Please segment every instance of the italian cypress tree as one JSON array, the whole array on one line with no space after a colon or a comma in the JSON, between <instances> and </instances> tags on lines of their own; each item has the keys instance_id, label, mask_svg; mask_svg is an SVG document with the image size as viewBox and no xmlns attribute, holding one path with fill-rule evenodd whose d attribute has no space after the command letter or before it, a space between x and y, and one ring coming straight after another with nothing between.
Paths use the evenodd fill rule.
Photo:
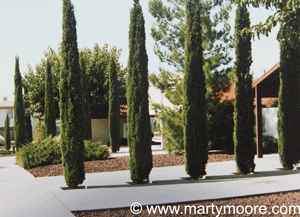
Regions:
<instances>
[{"instance_id":1,"label":"italian cypress tree","mask_svg":"<svg viewBox=\"0 0 300 217\"><path fill-rule=\"evenodd\" d=\"M33 138L32 127L31 123L31 119L30 112L29 113L28 109L30 106L30 102L29 104L28 100L24 99L24 103L25 117L25 141L28 142L32 142ZM27 87L24 86L24 95L28 94L28 91Z\"/></svg>"},{"instance_id":2,"label":"italian cypress tree","mask_svg":"<svg viewBox=\"0 0 300 217\"><path fill-rule=\"evenodd\" d=\"M134 5L131 10L129 36L129 52L128 67L127 90L127 98L128 110L127 114L128 130L128 140L130 155L130 160L129 164L130 166L131 178L134 183L143 183L144 180L148 180L153 164L152 160L151 141L151 132L149 112L148 90L149 86L148 79L148 58L145 45L145 30L142 9L138 0L134 0Z\"/></svg>"},{"instance_id":3,"label":"italian cypress tree","mask_svg":"<svg viewBox=\"0 0 300 217\"><path fill-rule=\"evenodd\" d=\"M234 112L234 139L235 159L237 167L237 171L243 174L247 174L254 171L255 166L254 162L255 150L254 132L255 120L254 108L253 104L254 98L254 94L252 91L252 76L250 73L250 67L252 63L251 46L251 36L249 35L242 36L241 31L245 28L250 28L250 20L249 13L245 5L238 5L236 10L235 31L235 46L236 60L235 65L236 85L235 89Z\"/></svg>"},{"instance_id":4,"label":"italian cypress tree","mask_svg":"<svg viewBox=\"0 0 300 217\"><path fill-rule=\"evenodd\" d=\"M91 125L90 110L89 95L88 85L87 70L86 61L88 61L88 59L86 59L83 52L80 55L80 67L82 78L82 90L83 104L83 108L84 126L84 139L87 140L91 140Z\"/></svg>"},{"instance_id":5,"label":"italian cypress tree","mask_svg":"<svg viewBox=\"0 0 300 217\"><path fill-rule=\"evenodd\" d=\"M20 57L16 56L15 61L15 71L14 82L15 86L14 99L14 137L16 149L18 150L21 146L25 144L25 121L24 106L23 102L22 85L22 79L19 68L19 58Z\"/></svg>"},{"instance_id":6,"label":"italian cypress tree","mask_svg":"<svg viewBox=\"0 0 300 217\"><path fill-rule=\"evenodd\" d=\"M8 114L6 115L5 124L4 133L5 145L5 149L8 150L11 148L10 135L10 120Z\"/></svg>"},{"instance_id":7,"label":"italian cypress tree","mask_svg":"<svg viewBox=\"0 0 300 217\"><path fill-rule=\"evenodd\" d=\"M115 59L113 56L110 61L109 80L109 111L108 115L109 121L109 131L110 143L111 149L114 153L118 151L120 146L120 105L119 94L118 73L116 67Z\"/></svg>"},{"instance_id":8,"label":"italian cypress tree","mask_svg":"<svg viewBox=\"0 0 300 217\"><path fill-rule=\"evenodd\" d=\"M300 140L299 127L300 129L300 114L299 110L300 104L299 88L300 74L299 64L300 60L300 51L298 47L292 45L288 39L290 34L291 29L283 27L282 26L279 35L282 40L280 40L280 85L278 105L278 132L279 134L278 149L282 166L287 169L293 169L295 165L299 162Z\"/></svg>"},{"instance_id":9,"label":"italian cypress tree","mask_svg":"<svg viewBox=\"0 0 300 217\"><path fill-rule=\"evenodd\" d=\"M64 173L66 184L71 188L75 188L84 181L85 177L84 166L84 158L85 154L83 138L83 127L82 104L82 97L81 76L79 62L79 56L77 44L77 40L76 23L73 6L70 0L63 0L63 34L61 47L62 63L62 68L60 74L60 109L61 131L61 142L62 162L64 169Z\"/></svg>"},{"instance_id":10,"label":"italian cypress tree","mask_svg":"<svg viewBox=\"0 0 300 217\"><path fill-rule=\"evenodd\" d=\"M44 118L44 129L45 137L51 136L55 136L56 134L56 127L55 108L53 96L52 77L51 65L49 59L47 59L46 67L45 82L45 99Z\"/></svg>"},{"instance_id":11,"label":"italian cypress tree","mask_svg":"<svg viewBox=\"0 0 300 217\"><path fill-rule=\"evenodd\" d=\"M205 168L207 163L208 155L207 121L206 112L206 102L205 98L206 94L205 75L203 69L203 54L202 41L201 6L201 2L198 0L188 0L186 3L186 12L185 47L184 83L183 123L184 141L185 151L186 171L192 179L197 179L206 174Z\"/></svg>"}]
</instances>

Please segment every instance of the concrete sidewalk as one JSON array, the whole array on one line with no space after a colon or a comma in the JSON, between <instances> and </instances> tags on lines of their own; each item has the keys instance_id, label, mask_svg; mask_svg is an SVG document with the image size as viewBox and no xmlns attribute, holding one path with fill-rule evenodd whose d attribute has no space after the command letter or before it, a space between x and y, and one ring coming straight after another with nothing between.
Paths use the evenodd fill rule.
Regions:
<instances>
[{"instance_id":1,"label":"concrete sidewalk","mask_svg":"<svg viewBox=\"0 0 300 217\"><path fill-rule=\"evenodd\" d=\"M27 177L28 181L17 180L13 180L15 184L11 186L9 181L2 181L3 172L0 168L1 207L4 207L4 213L1 209L0 216L73 216L69 211L77 211L122 208L129 207L134 202L138 202L143 205L160 204L165 204L236 197L243 196L295 190L299 190L300 170L286 171L277 169L282 167L280 164L278 155L267 155L262 159L256 159L256 173L251 175L243 176L232 174L236 171L235 162L208 163L207 168L207 175L205 179L188 181L180 178L187 177L183 166L159 168L153 168L150 177L150 184L146 185L131 185L126 182L131 182L129 171L110 172L86 174L86 179L83 184L86 189L70 190L62 190L61 187L66 187L63 176L53 177L36 178L29 177L26 171L20 172L20 177ZM0 166L4 160L0 158ZM11 157L8 161L12 161L15 158ZM54 213L52 211L56 209L59 210ZM16 215L21 213L25 215ZM39 215L42 211L43 215Z\"/></svg>"}]
</instances>

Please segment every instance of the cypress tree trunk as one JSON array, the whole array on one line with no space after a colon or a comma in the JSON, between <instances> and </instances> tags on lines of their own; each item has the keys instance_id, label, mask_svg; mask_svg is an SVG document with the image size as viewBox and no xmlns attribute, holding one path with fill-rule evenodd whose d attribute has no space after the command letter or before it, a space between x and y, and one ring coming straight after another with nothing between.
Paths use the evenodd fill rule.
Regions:
<instances>
[{"instance_id":1,"label":"cypress tree trunk","mask_svg":"<svg viewBox=\"0 0 300 217\"><path fill-rule=\"evenodd\" d=\"M25 100L24 101L25 118L25 141L28 142L32 142L33 140L33 134L32 130L31 119L30 112L27 110L30 106L29 102ZM24 93L25 95L28 94L28 91L26 87L24 87Z\"/></svg>"},{"instance_id":2,"label":"cypress tree trunk","mask_svg":"<svg viewBox=\"0 0 300 217\"><path fill-rule=\"evenodd\" d=\"M206 94L205 75L203 69L202 29L201 18L201 4L199 0L188 0L186 3L186 18L185 47L184 88L183 121L184 141L185 151L186 171L192 179L197 179L206 174L206 167L208 156L207 122L206 111L206 102L205 98Z\"/></svg>"},{"instance_id":3,"label":"cypress tree trunk","mask_svg":"<svg viewBox=\"0 0 300 217\"><path fill-rule=\"evenodd\" d=\"M44 127L45 137L51 136L55 136L56 134L56 127L55 108L53 96L52 78L52 74L51 67L49 59L47 59L47 63L45 79L45 99L44 118Z\"/></svg>"},{"instance_id":4,"label":"cypress tree trunk","mask_svg":"<svg viewBox=\"0 0 300 217\"><path fill-rule=\"evenodd\" d=\"M86 60L83 58L86 58L82 55L80 55L80 67L82 79L82 89L83 105L83 109L84 127L84 139L86 140L90 140L92 139L91 132L91 127L90 108L89 98L88 81L86 71Z\"/></svg>"},{"instance_id":5,"label":"cypress tree trunk","mask_svg":"<svg viewBox=\"0 0 300 217\"><path fill-rule=\"evenodd\" d=\"M85 177L84 166L84 159L85 153L84 149L83 134L82 97L81 76L79 62L79 56L77 44L76 22L75 18L73 5L72 5L70 0L63 0L63 37L61 46L62 60L62 69L60 73L60 108L61 130L61 143L62 161L64 169L64 173L66 184L71 188L75 188L84 181Z\"/></svg>"},{"instance_id":6,"label":"cypress tree trunk","mask_svg":"<svg viewBox=\"0 0 300 217\"><path fill-rule=\"evenodd\" d=\"M120 105L119 94L118 73L116 67L115 59L113 56L110 61L109 80L109 112L108 116L109 120L109 131L110 143L111 149L114 153L118 151L120 146Z\"/></svg>"},{"instance_id":7,"label":"cypress tree trunk","mask_svg":"<svg viewBox=\"0 0 300 217\"><path fill-rule=\"evenodd\" d=\"M300 77L300 70L299 66L300 58L300 50L296 46L292 47L288 39L289 34L289 30L282 27L280 31L280 37L287 40L280 40L280 85L278 105L278 132L279 134L278 149L282 166L287 169L293 169L294 167L299 161L300 147L299 149L300 141L300 136L299 132L300 126L300 114L299 110L300 106L299 85Z\"/></svg>"},{"instance_id":8,"label":"cypress tree trunk","mask_svg":"<svg viewBox=\"0 0 300 217\"><path fill-rule=\"evenodd\" d=\"M148 79L148 58L145 45L145 35L144 20L142 10L138 0L134 0L134 5L131 11L129 37L129 54L128 67L127 90L127 96L128 110L127 114L128 130L128 141L130 152L130 166L131 178L134 183L143 183L144 180L148 179L153 165L152 161L151 140L151 132L149 112L148 90L149 86Z\"/></svg>"},{"instance_id":9,"label":"cypress tree trunk","mask_svg":"<svg viewBox=\"0 0 300 217\"><path fill-rule=\"evenodd\" d=\"M235 157L237 167L237 171L243 174L247 174L254 171L255 166L254 162L255 150L254 132L255 120L254 108L253 104L254 98L254 94L252 90L252 76L250 73L250 67L252 63L251 46L251 36L247 35L242 37L241 34L242 29L250 27L250 22L249 13L245 5L238 5L236 12L235 29L235 41L236 61L235 65L236 69L236 80L234 107L234 135Z\"/></svg>"},{"instance_id":10,"label":"cypress tree trunk","mask_svg":"<svg viewBox=\"0 0 300 217\"><path fill-rule=\"evenodd\" d=\"M15 144L17 151L21 146L25 144L25 121L24 106L23 102L22 85L22 79L19 68L19 57L16 56L15 63L15 72L14 81L15 85L14 102L14 138Z\"/></svg>"},{"instance_id":11,"label":"cypress tree trunk","mask_svg":"<svg viewBox=\"0 0 300 217\"><path fill-rule=\"evenodd\" d=\"M11 148L10 135L10 120L8 114L6 115L5 124L4 133L5 145L5 149L8 150Z\"/></svg>"}]
</instances>

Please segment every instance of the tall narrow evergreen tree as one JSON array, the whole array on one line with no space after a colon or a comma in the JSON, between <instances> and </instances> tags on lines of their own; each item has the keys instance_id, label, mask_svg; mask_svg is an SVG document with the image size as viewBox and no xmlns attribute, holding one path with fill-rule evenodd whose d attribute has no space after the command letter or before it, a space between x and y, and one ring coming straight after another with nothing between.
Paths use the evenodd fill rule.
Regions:
<instances>
[{"instance_id":1,"label":"tall narrow evergreen tree","mask_svg":"<svg viewBox=\"0 0 300 217\"><path fill-rule=\"evenodd\" d=\"M149 112L148 90L149 86L148 79L148 58L145 43L145 24L142 11L139 0L134 0L134 5L131 10L129 36L129 52L128 67L127 90L127 98L128 110L127 114L128 130L128 141L130 153L130 166L131 178L134 183L143 183L144 180L149 179L149 175L153 166L151 146L151 132Z\"/></svg>"},{"instance_id":2,"label":"tall narrow evergreen tree","mask_svg":"<svg viewBox=\"0 0 300 217\"><path fill-rule=\"evenodd\" d=\"M295 165L299 162L300 158L300 136L299 132L300 126L300 113L299 109L300 105L300 91L299 87L300 77L300 71L299 67L300 57L300 52L299 47L293 47L288 39L291 33L291 29L282 26L279 35L282 40L280 40L280 85L278 105L278 132L279 134L278 149L282 166L287 169L293 169Z\"/></svg>"},{"instance_id":3,"label":"tall narrow evergreen tree","mask_svg":"<svg viewBox=\"0 0 300 217\"><path fill-rule=\"evenodd\" d=\"M30 106L30 103L25 99L24 100L25 119L25 141L28 142L32 142L33 138L33 134L32 130L31 119L30 112L28 110ZM28 94L28 90L27 87L24 86L24 95Z\"/></svg>"},{"instance_id":4,"label":"tall narrow evergreen tree","mask_svg":"<svg viewBox=\"0 0 300 217\"><path fill-rule=\"evenodd\" d=\"M44 127L45 137L50 136L55 136L56 134L56 124L55 111L55 107L53 97L52 77L52 73L51 66L49 59L47 59L46 67L45 82L45 95L44 122Z\"/></svg>"},{"instance_id":5,"label":"tall narrow evergreen tree","mask_svg":"<svg viewBox=\"0 0 300 217\"><path fill-rule=\"evenodd\" d=\"M84 139L87 140L91 140L91 123L90 110L89 95L88 85L87 70L86 61L88 61L88 59L85 59L84 53L81 53L80 56L80 67L82 78L82 90L83 104L83 108L84 126Z\"/></svg>"},{"instance_id":6,"label":"tall narrow evergreen tree","mask_svg":"<svg viewBox=\"0 0 300 217\"><path fill-rule=\"evenodd\" d=\"M236 10L235 31L235 43L236 61L235 65L236 81L235 93L234 108L234 135L235 157L237 167L237 171L243 174L247 174L254 171L255 166L254 162L255 150L254 134L255 118L253 102L254 100L254 95L252 91L252 76L250 73L250 67L252 63L251 46L251 36L249 35L242 36L241 31L245 28L250 28L250 20L249 13L245 5L238 5Z\"/></svg>"},{"instance_id":7,"label":"tall narrow evergreen tree","mask_svg":"<svg viewBox=\"0 0 300 217\"><path fill-rule=\"evenodd\" d=\"M109 78L109 112L108 116L109 120L109 131L110 143L111 149L114 153L118 151L120 146L120 108L119 91L118 76L118 72L116 68L115 58L113 56L110 61Z\"/></svg>"},{"instance_id":8,"label":"tall narrow evergreen tree","mask_svg":"<svg viewBox=\"0 0 300 217\"><path fill-rule=\"evenodd\" d=\"M82 97L81 76L79 62L79 56L77 42L77 38L76 23L73 6L70 0L63 0L63 34L61 47L62 63L62 68L60 74L60 109L61 131L61 143L62 161L64 169L64 173L66 184L71 188L75 188L84 181L85 177L84 166L84 158L85 154L83 138L83 127L82 104Z\"/></svg>"},{"instance_id":9,"label":"tall narrow evergreen tree","mask_svg":"<svg viewBox=\"0 0 300 217\"><path fill-rule=\"evenodd\" d=\"M14 138L15 144L17 151L21 146L25 144L25 121L24 106L23 102L22 85L22 79L19 68L19 58L20 57L16 56L15 61L15 72L14 81L15 85L14 100Z\"/></svg>"},{"instance_id":10,"label":"tall narrow evergreen tree","mask_svg":"<svg viewBox=\"0 0 300 217\"><path fill-rule=\"evenodd\" d=\"M5 149L8 150L11 148L10 135L10 120L8 114L6 115L5 124L4 133L5 145Z\"/></svg>"},{"instance_id":11,"label":"tall narrow evergreen tree","mask_svg":"<svg viewBox=\"0 0 300 217\"><path fill-rule=\"evenodd\" d=\"M186 171L192 179L197 179L206 174L206 167L208 156L207 120L206 113L206 102L205 98L206 94L205 75L203 69L203 54L202 41L201 6L201 2L198 0L186 0L186 12L185 47L184 83L183 124L185 153L186 167Z\"/></svg>"}]
</instances>

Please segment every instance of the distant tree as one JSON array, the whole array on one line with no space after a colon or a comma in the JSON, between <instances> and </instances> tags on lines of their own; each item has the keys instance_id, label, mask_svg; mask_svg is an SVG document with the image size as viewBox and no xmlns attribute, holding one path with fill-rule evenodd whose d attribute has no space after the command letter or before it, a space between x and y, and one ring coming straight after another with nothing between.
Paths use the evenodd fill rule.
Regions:
<instances>
[{"instance_id":1,"label":"distant tree","mask_svg":"<svg viewBox=\"0 0 300 217\"><path fill-rule=\"evenodd\" d=\"M162 131L165 143L165 147L172 153L181 153L184 151L179 149L184 147L183 142L182 110L183 100L183 87L184 61L185 57L184 46L185 42L184 31L186 22L185 15L186 8L183 0L149 0L149 10L155 21L151 30L151 34L155 42L154 51L159 58L162 64L158 75L153 73L149 76L149 80L153 85L161 90L166 98L175 106L172 108L164 107L159 104L151 104L163 115L159 115L162 121ZM232 138L233 130L233 106L232 102L224 101L220 100L224 92L226 92L232 83L232 57L229 51L233 44L233 37L231 33L231 27L229 23L229 12L231 9L231 4L222 0L217 2L209 0L201 1L202 31L203 61L203 68L205 75L207 93L206 94L206 102L208 123L207 128L208 132L209 146L213 148L217 146L223 149L230 149L233 153L233 142ZM165 63L168 67L164 68Z\"/></svg>"},{"instance_id":2,"label":"distant tree","mask_svg":"<svg viewBox=\"0 0 300 217\"><path fill-rule=\"evenodd\" d=\"M254 162L255 150L254 134L255 119L253 102L254 100L254 95L252 89L252 76L250 73L250 67L252 63L251 46L251 37L249 34L242 37L241 31L245 28L250 28L250 15L245 5L238 5L236 10L235 31L235 44L236 60L235 67L236 80L234 107L234 135L235 157L238 173L247 174L254 171L255 166Z\"/></svg>"},{"instance_id":3,"label":"distant tree","mask_svg":"<svg viewBox=\"0 0 300 217\"><path fill-rule=\"evenodd\" d=\"M33 135L33 140L36 141L43 141L45 139L44 126L40 120L38 120L35 125Z\"/></svg>"},{"instance_id":4,"label":"distant tree","mask_svg":"<svg viewBox=\"0 0 300 217\"><path fill-rule=\"evenodd\" d=\"M47 66L47 61L49 61L51 66L52 84L53 95L53 99L55 107L55 118L59 120L59 85L61 65L61 53L56 53L53 49L49 47L44 53L44 58L42 58L40 63L36 64L34 71L30 64L28 67L28 73L24 77L23 82L24 86L28 91L28 93L24 93L24 100L28 102L30 106L25 110L29 111L31 116L37 119L43 120L45 111L44 112L45 106L45 86Z\"/></svg>"},{"instance_id":5,"label":"distant tree","mask_svg":"<svg viewBox=\"0 0 300 217\"><path fill-rule=\"evenodd\" d=\"M25 118L24 109L22 87L22 78L20 73L19 64L19 58L20 57L16 56L15 61L15 72L14 81L15 85L14 100L14 135L15 145L17 150L25 144Z\"/></svg>"},{"instance_id":6,"label":"distant tree","mask_svg":"<svg viewBox=\"0 0 300 217\"><path fill-rule=\"evenodd\" d=\"M60 94L60 110L61 132L61 142L62 162L64 169L64 173L66 184L71 188L75 188L84 181L85 177L84 164L84 160L85 154L83 136L82 95L81 77L79 61L79 54L77 44L77 39L76 22L74 12L74 8L70 0L63 0L63 35L61 47L62 63L62 67L60 75L60 84L59 88Z\"/></svg>"},{"instance_id":7,"label":"distant tree","mask_svg":"<svg viewBox=\"0 0 300 217\"><path fill-rule=\"evenodd\" d=\"M130 166L131 178L134 183L143 183L144 180L149 180L149 175L153 166L152 160L151 141L151 132L149 112L148 90L149 86L148 81L148 58L145 43L145 22L143 16L142 9L138 0L134 0L134 4L130 14L129 45L128 73L127 88L127 98L128 110L127 114L128 134L128 140L130 155L130 160L129 164Z\"/></svg>"},{"instance_id":8,"label":"distant tree","mask_svg":"<svg viewBox=\"0 0 300 217\"><path fill-rule=\"evenodd\" d=\"M118 73L116 66L115 59L111 58L110 64L109 77L109 111L108 116L109 126L109 130L110 144L112 152L114 153L118 151L120 147L120 105L119 94Z\"/></svg>"},{"instance_id":9,"label":"distant tree","mask_svg":"<svg viewBox=\"0 0 300 217\"><path fill-rule=\"evenodd\" d=\"M92 139L91 126L90 105L89 98L90 98L90 94L88 88L87 68L87 66L89 59L90 55L87 54L89 54L88 49L85 49L85 51L81 51L80 54L80 67L82 78L82 87L83 107L84 127L84 140L90 140Z\"/></svg>"},{"instance_id":10,"label":"distant tree","mask_svg":"<svg viewBox=\"0 0 300 217\"><path fill-rule=\"evenodd\" d=\"M27 99L25 98L24 97L24 101L25 117L25 141L28 143L32 142L33 138L32 128L31 121L31 116L29 110L30 105ZM24 96L29 93L28 92L27 87L24 86L23 88L24 90Z\"/></svg>"},{"instance_id":11,"label":"distant tree","mask_svg":"<svg viewBox=\"0 0 300 217\"><path fill-rule=\"evenodd\" d=\"M82 48L80 52L80 65L84 64L86 76L86 85L83 85L83 96L87 90L89 104L90 116L93 118L99 118L108 115L108 79L109 61L111 57L115 57L117 69L119 71L118 75L118 79L120 83L120 104L127 104L126 97L126 79L127 69L123 67L119 60L121 53L121 49L117 49L114 45L110 50L107 44L104 44L102 48L97 44L95 44L93 50L86 48ZM50 61L52 76L53 99L55 106L55 111L56 119L59 119L59 103L60 99L59 92L60 71L62 67L62 57L61 52L55 52L50 46L44 53L45 57L41 59L41 62L36 65L34 70L29 64L27 74L25 74L24 81L24 86L28 89L28 93L24 95L24 99L29 102L29 106L28 110L32 116L38 119L43 120L45 105L45 81L47 64L47 60ZM84 82L84 73L82 76L82 82ZM84 108L88 108L85 105Z\"/></svg>"},{"instance_id":12,"label":"distant tree","mask_svg":"<svg viewBox=\"0 0 300 217\"><path fill-rule=\"evenodd\" d=\"M6 115L5 124L4 133L5 145L5 149L8 150L11 148L10 135L10 120L8 114Z\"/></svg>"},{"instance_id":13,"label":"distant tree","mask_svg":"<svg viewBox=\"0 0 300 217\"><path fill-rule=\"evenodd\" d=\"M291 45L289 41L290 34L290 30L284 27L281 27L279 35L280 38L286 40L280 40L280 86L278 104L278 130L279 136L278 145L278 149L282 166L287 169L293 169L295 165L299 162L300 158L300 136L299 132L300 124L300 112L298 108L300 107L300 83L299 85L300 77L300 71L299 66L300 56L300 52L299 48Z\"/></svg>"},{"instance_id":14,"label":"distant tree","mask_svg":"<svg viewBox=\"0 0 300 217\"><path fill-rule=\"evenodd\" d=\"M272 29L279 24L284 29L289 31L289 38L288 42L290 47L298 47L299 50L300 30L299 26L300 18L299 14L300 12L300 0L287 0L283 1L271 0L235 0L236 3L245 3L250 4L255 7L264 7L267 9L271 8L274 13L267 18L265 22L261 22L253 26L249 29L245 30L252 33L253 38L257 35L258 37L262 34L268 36ZM286 39L282 38L278 38L280 42L281 41ZM285 43L287 42L282 42Z\"/></svg>"},{"instance_id":15,"label":"distant tree","mask_svg":"<svg viewBox=\"0 0 300 217\"><path fill-rule=\"evenodd\" d=\"M124 69L119 61L119 58L121 54L121 50L116 48L115 46L109 50L107 44L100 48L98 44L95 44L93 49L91 55L88 55L89 59L88 58L86 64L87 68L88 86L88 90L90 94L89 101L90 99L90 113L92 118L98 118L108 115L109 105L109 69L110 60L113 56L116 60L116 67L119 72L118 75L118 79L120 83L120 92L119 90L121 104L126 104L126 69Z\"/></svg>"},{"instance_id":16,"label":"distant tree","mask_svg":"<svg viewBox=\"0 0 300 217\"><path fill-rule=\"evenodd\" d=\"M201 5L199 0L188 0L186 3L186 21L185 44L184 89L183 118L184 126L183 128L184 136L186 171L191 177L193 179L197 179L206 174L206 167L208 156L207 120L206 113L206 100L205 98L206 94L205 75L203 69L203 64L202 31Z\"/></svg>"},{"instance_id":17,"label":"distant tree","mask_svg":"<svg viewBox=\"0 0 300 217\"><path fill-rule=\"evenodd\" d=\"M44 121L45 137L51 136L55 136L56 132L56 125L55 110L53 97L52 78L52 74L50 62L51 61L47 60L46 74L45 81L45 106Z\"/></svg>"}]
</instances>

